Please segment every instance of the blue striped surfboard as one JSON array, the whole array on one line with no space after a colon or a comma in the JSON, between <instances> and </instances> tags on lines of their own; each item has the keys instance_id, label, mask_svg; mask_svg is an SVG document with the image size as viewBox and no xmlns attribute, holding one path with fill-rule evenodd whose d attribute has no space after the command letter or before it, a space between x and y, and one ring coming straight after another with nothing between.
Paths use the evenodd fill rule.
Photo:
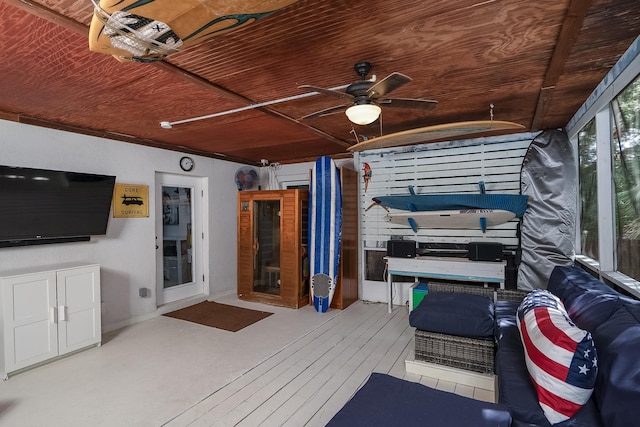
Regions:
<instances>
[{"instance_id":1,"label":"blue striped surfboard","mask_svg":"<svg viewBox=\"0 0 640 427\"><path fill-rule=\"evenodd\" d=\"M335 290L339 264L340 248L342 205L339 172L334 162L331 158L324 156L317 159L312 171L309 199L309 263L311 282L311 293L314 306L317 312L325 313L329 307Z\"/></svg>"}]
</instances>

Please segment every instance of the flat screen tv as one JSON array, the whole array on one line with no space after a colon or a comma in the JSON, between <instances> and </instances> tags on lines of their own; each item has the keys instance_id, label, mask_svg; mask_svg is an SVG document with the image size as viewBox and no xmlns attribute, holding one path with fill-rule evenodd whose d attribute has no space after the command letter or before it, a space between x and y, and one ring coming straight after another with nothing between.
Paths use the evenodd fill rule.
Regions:
<instances>
[{"instance_id":1,"label":"flat screen tv","mask_svg":"<svg viewBox=\"0 0 640 427\"><path fill-rule=\"evenodd\" d=\"M115 180L115 176L101 175L63 171L4 166L0 166L0 247L16 246L85 240L89 240L89 236L106 234Z\"/></svg>"}]
</instances>

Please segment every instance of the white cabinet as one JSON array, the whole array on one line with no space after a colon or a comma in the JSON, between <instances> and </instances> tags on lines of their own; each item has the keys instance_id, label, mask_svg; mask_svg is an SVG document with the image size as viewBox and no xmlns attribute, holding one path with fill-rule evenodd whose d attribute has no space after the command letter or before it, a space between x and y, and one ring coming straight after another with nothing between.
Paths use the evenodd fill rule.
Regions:
<instances>
[{"instance_id":1,"label":"white cabinet","mask_svg":"<svg viewBox=\"0 0 640 427\"><path fill-rule=\"evenodd\" d=\"M1 292L0 341L4 348L0 355L0 375L6 379L8 374L22 369L92 345L99 345L101 341L100 282L100 269L98 265L81 265L47 271L13 274L0 277Z\"/></svg>"}]
</instances>

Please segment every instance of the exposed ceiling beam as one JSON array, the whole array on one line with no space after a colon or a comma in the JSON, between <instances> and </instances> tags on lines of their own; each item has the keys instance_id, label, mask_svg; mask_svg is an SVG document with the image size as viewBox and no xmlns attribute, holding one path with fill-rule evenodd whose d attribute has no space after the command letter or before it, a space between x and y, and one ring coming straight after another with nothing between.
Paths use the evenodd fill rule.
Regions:
<instances>
[{"instance_id":1,"label":"exposed ceiling beam","mask_svg":"<svg viewBox=\"0 0 640 427\"><path fill-rule=\"evenodd\" d=\"M544 120L551 102L555 88L564 69L568 57L583 25L584 20L593 0L571 0L570 4L564 19L558 40L555 47L553 54L545 75L539 95L535 113L532 120L530 128L533 131L541 130L544 125Z\"/></svg>"},{"instance_id":2,"label":"exposed ceiling beam","mask_svg":"<svg viewBox=\"0 0 640 427\"><path fill-rule=\"evenodd\" d=\"M10 121L18 122L20 119L20 115L18 114L13 113L0 110L0 119Z\"/></svg>"},{"instance_id":3,"label":"exposed ceiling beam","mask_svg":"<svg viewBox=\"0 0 640 427\"><path fill-rule=\"evenodd\" d=\"M81 35L88 37L89 32L89 28L85 25L58 13L37 3L34 3L27 0L3 0L5 3L22 10L28 13L39 17L47 21Z\"/></svg>"}]
</instances>

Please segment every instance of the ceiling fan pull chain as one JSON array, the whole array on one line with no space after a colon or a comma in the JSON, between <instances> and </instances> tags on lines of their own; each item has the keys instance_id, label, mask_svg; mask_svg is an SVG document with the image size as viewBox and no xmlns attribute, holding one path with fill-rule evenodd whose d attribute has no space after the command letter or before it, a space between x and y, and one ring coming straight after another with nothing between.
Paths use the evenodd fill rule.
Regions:
<instances>
[{"instance_id":1,"label":"ceiling fan pull chain","mask_svg":"<svg viewBox=\"0 0 640 427\"><path fill-rule=\"evenodd\" d=\"M490 121L493 122L494 116L494 105L492 102L490 105Z\"/></svg>"}]
</instances>

